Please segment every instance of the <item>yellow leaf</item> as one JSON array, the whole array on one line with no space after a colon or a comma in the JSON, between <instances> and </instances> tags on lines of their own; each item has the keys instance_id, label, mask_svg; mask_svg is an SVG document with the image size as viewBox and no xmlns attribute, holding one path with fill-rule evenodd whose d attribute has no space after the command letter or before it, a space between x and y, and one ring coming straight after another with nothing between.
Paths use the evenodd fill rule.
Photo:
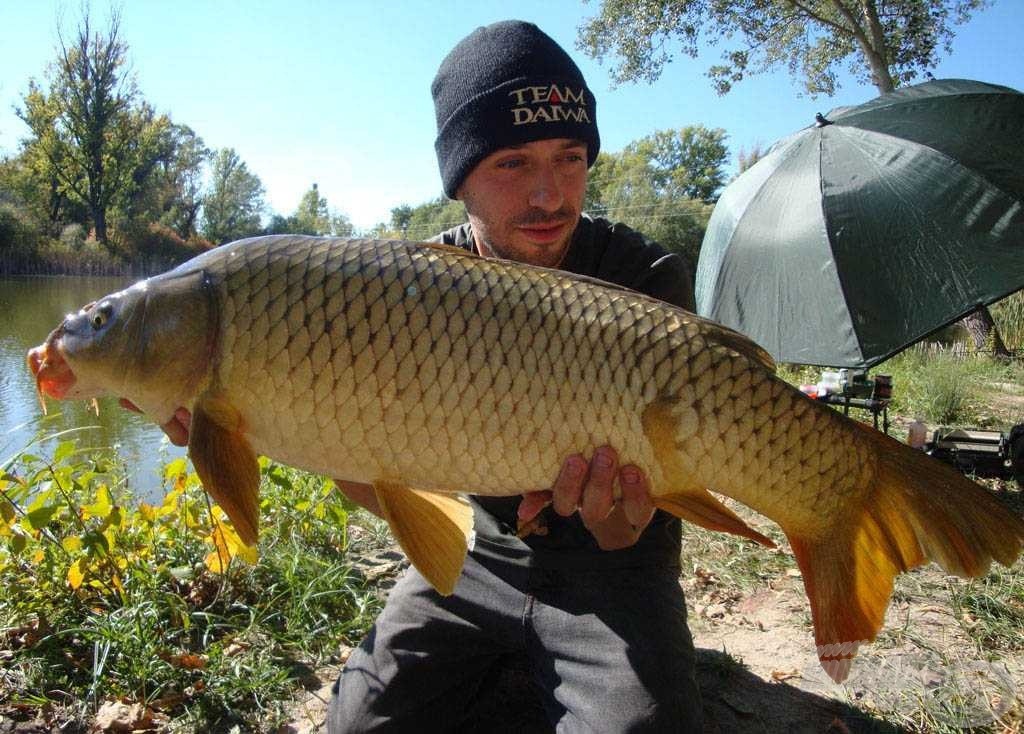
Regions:
<instances>
[{"instance_id":1,"label":"yellow leaf","mask_svg":"<svg viewBox=\"0 0 1024 734\"><path fill-rule=\"evenodd\" d=\"M207 540L213 544L214 549L205 559L207 567L214 573L223 573L231 559L236 557L248 563L255 563L259 557L256 547L245 545L233 529L215 517L213 530Z\"/></svg>"},{"instance_id":2,"label":"yellow leaf","mask_svg":"<svg viewBox=\"0 0 1024 734\"><path fill-rule=\"evenodd\" d=\"M109 515L113 506L112 499L109 490L106 485L101 485L97 491L96 500L93 504L82 506L84 520L91 516L105 518Z\"/></svg>"},{"instance_id":3,"label":"yellow leaf","mask_svg":"<svg viewBox=\"0 0 1024 734\"><path fill-rule=\"evenodd\" d=\"M65 550L71 553L81 550L82 545L82 539L78 536L67 536L62 539L61 543Z\"/></svg>"},{"instance_id":4,"label":"yellow leaf","mask_svg":"<svg viewBox=\"0 0 1024 734\"><path fill-rule=\"evenodd\" d=\"M42 549L37 549L33 555L31 559L31 564L38 564L42 562L45 558L45 554Z\"/></svg>"},{"instance_id":5,"label":"yellow leaf","mask_svg":"<svg viewBox=\"0 0 1024 734\"><path fill-rule=\"evenodd\" d=\"M223 574L230 559L220 553L215 549L204 558L204 562L209 571L216 574Z\"/></svg>"},{"instance_id":6,"label":"yellow leaf","mask_svg":"<svg viewBox=\"0 0 1024 734\"><path fill-rule=\"evenodd\" d=\"M146 522L153 523L157 518L157 508L145 502L140 502L138 509L139 513Z\"/></svg>"},{"instance_id":7,"label":"yellow leaf","mask_svg":"<svg viewBox=\"0 0 1024 734\"><path fill-rule=\"evenodd\" d=\"M164 478L169 480L172 476L176 479L180 476L185 474L187 463L185 457L180 457L172 461L167 464L164 469Z\"/></svg>"},{"instance_id":8,"label":"yellow leaf","mask_svg":"<svg viewBox=\"0 0 1024 734\"><path fill-rule=\"evenodd\" d=\"M237 557L246 562L254 565L258 559L258 551L256 546L249 546L245 544L231 526L224 524L218 523L228 548L233 557Z\"/></svg>"},{"instance_id":9,"label":"yellow leaf","mask_svg":"<svg viewBox=\"0 0 1024 734\"><path fill-rule=\"evenodd\" d=\"M83 559L79 559L70 565L67 574L67 580L72 589L75 590L79 589L84 580L84 574L85 568Z\"/></svg>"}]
</instances>

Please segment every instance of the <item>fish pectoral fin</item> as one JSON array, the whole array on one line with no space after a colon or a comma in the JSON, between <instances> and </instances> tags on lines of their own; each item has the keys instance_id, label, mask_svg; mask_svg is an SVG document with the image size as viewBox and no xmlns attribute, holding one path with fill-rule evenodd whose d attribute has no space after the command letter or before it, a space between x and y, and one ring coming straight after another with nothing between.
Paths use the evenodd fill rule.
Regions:
<instances>
[{"instance_id":1,"label":"fish pectoral fin","mask_svg":"<svg viewBox=\"0 0 1024 734\"><path fill-rule=\"evenodd\" d=\"M473 525L473 513L469 502L461 496L410 489L399 484L379 481L373 485L382 511L396 539L414 566L439 593L446 596L452 594L463 566Z\"/></svg>"},{"instance_id":2,"label":"fish pectoral fin","mask_svg":"<svg viewBox=\"0 0 1024 734\"><path fill-rule=\"evenodd\" d=\"M683 519L711 530L729 532L755 541L770 548L776 547L775 543L765 536L757 532L707 490L701 489L653 497L653 504L658 508Z\"/></svg>"},{"instance_id":3,"label":"fish pectoral fin","mask_svg":"<svg viewBox=\"0 0 1024 734\"><path fill-rule=\"evenodd\" d=\"M243 542L249 545L256 545L258 538L259 492L259 467L256 454L242 432L240 416L235 408L222 398L208 397L203 399L193 408L188 452L204 487L214 500L227 514Z\"/></svg>"}]
</instances>

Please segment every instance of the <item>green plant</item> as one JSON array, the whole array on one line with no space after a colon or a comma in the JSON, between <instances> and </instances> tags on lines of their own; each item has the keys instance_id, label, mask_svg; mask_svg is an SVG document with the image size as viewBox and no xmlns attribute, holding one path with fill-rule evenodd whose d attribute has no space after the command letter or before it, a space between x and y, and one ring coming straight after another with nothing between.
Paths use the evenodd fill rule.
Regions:
<instances>
[{"instance_id":1,"label":"green plant","mask_svg":"<svg viewBox=\"0 0 1024 734\"><path fill-rule=\"evenodd\" d=\"M125 490L123 469L109 452L83 451L64 440L49 459L22 452L4 464L0 476L0 587L13 592L0 595L0 657L5 663L0 684L0 712L9 702L59 709L85 722L104 701L122 700L144 704L157 714L205 731L236 723L252 731L272 731L304 668L328 657L341 640L351 644L364 633L380 604L352 565L348 537L349 512L353 509L330 482L263 461L261 554L241 543L217 506L212 506L183 458L169 463L164 472L166 494L160 505L135 504Z\"/></svg>"}]
</instances>

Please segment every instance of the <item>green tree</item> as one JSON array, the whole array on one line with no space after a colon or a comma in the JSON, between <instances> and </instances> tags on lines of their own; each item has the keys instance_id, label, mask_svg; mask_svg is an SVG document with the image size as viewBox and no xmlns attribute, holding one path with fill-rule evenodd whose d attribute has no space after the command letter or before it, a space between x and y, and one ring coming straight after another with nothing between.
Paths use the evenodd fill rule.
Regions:
<instances>
[{"instance_id":1,"label":"green tree","mask_svg":"<svg viewBox=\"0 0 1024 734\"><path fill-rule=\"evenodd\" d=\"M210 188L203 204L203 235L216 244L255 234L260 231L261 215L264 209L264 190L259 177L249 171L234 149L226 148L218 150L213 159Z\"/></svg>"},{"instance_id":2,"label":"green tree","mask_svg":"<svg viewBox=\"0 0 1024 734\"><path fill-rule=\"evenodd\" d=\"M94 31L90 17L86 12L70 45L60 38L58 57L51 71L49 88L46 92L32 80L18 115L30 128L32 136L25 145L31 150L31 164L40 178L49 180L51 188L51 211L56 212L63 197L86 206L99 242L107 244L107 211L132 187L140 140L147 134L143 126L152 120L136 111L138 92L133 79L126 74L127 46L120 38L120 17L114 12L105 31Z\"/></svg>"},{"instance_id":3,"label":"green tree","mask_svg":"<svg viewBox=\"0 0 1024 734\"><path fill-rule=\"evenodd\" d=\"M464 205L460 201L448 199L442 195L435 199L413 207L402 236L414 240L426 240L446 230L468 221Z\"/></svg>"},{"instance_id":4,"label":"green tree","mask_svg":"<svg viewBox=\"0 0 1024 734\"><path fill-rule=\"evenodd\" d=\"M674 171L661 169L658 162L649 154L654 149L638 140L620 153L601 152L591 171L584 206L591 215L604 217L627 224L668 249L681 255L694 265L712 208L701 200L688 197L684 187L663 184L667 180L671 183Z\"/></svg>"},{"instance_id":5,"label":"green tree","mask_svg":"<svg viewBox=\"0 0 1024 734\"><path fill-rule=\"evenodd\" d=\"M174 230L183 240L198 234L198 219L202 201L202 179L205 166L212 154L201 138L188 126L168 122L155 128L149 147L149 154L136 171L136 183L128 207L129 216L147 221L157 221Z\"/></svg>"},{"instance_id":6,"label":"green tree","mask_svg":"<svg viewBox=\"0 0 1024 734\"><path fill-rule=\"evenodd\" d=\"M317 184L313 183L311 188L303 196L300 201L294 217L299 233L314 235L326 235L331 234L332 230L330 214L326 198L320 195Z\"/></svg>"},{"instance_id":7,"label":"green tree","mask_svg":"<svg viewBox=\"0 0 1024 734\"><path fill-rule=\"evenodd\" d=\"M273 215L266 230L268 234L305 234L319 236L349 237L355 232L351 222L343 213L331 211L326 198L320 194L317 183L313 183L311 189L304 193L296 210L292 215L287 217L277 214Z\"/></svg>"},{"instance_id":8,"label":"green tree","mask_svg":"<svg viewBox=\"0 0 1024 734\"><path fill-rule=\"evenodd\" d=\"M408 205L404 204L393 208L390 210L391 218L390 225L393 231L400 232L403 237L406 237L413 214L413 208Z\"/></svg>"},{"instance_id":9,"label":"green tree","mask_svg":"<svg viewBox=\"0 0 1024 734\"><path fill-rule=\"evenodd\" d=\"M659 191L671 196L680 196L709 203L716 201L718 192L725 183L724 166L728 158L728 149L725 143L727 135L721 128L710 129L702 125L693 125L674 130L661 130L632 143L627 147L625 152L639 154L649 165L654 184Z\"/></svg>"},{"instance_id":10,"label":"green tree","mask_svg":"<svg viewBox=\"0 0 1024 734\"><path fill-rule=\"evenodd\" d=\"M615 81L656 80L675 50L695 58L701 46L721 43L726 47L721 64L712 66L707 73L721 95L747 74L783 67L802 80L807 93L832 95L838 87L836 69L843 61L859 81L873 84L881 94L918 78L936 66L942 53L950 53L954 26L968 21L973 11L989 6L992 0L651 0L640 4L632 0L601 0L600 13L579 26L578 45L588 54L600 60L611 54L619 60L612 73Z\"/></svg>"},{"instance_id":11,"label":"green tree","mask_svg":"<svg viewBox=\"0 0 1024 734\"><path fill-rule=\"evenodd\" d=\"M767 155L769 149L764 148L760 142L756 142L749 151L745 147L741 147L738 153L738 171L737 176L750 168Z\"/></svg>"}]
</instances>

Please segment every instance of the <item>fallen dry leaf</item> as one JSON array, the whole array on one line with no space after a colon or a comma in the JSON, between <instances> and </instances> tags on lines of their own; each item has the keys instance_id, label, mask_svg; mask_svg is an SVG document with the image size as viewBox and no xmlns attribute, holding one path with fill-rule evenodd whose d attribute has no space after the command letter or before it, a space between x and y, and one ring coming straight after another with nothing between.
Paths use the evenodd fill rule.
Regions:
<instances>
[{"instance_id":1,"label":"fallen dry leaf","mask_svg":"<svg viewBox=\"0 0 1024 734\"><path fill-rule=\"evenodd\" d=\"M134 703L130 704L119 701L107 701L102 704L97 712L92 728L92 732L134 732L156 730L159 725L167 721L166 717L158 716L149 708L140 703Z\"/></svg>"},{"instance_id":2,"label":"fallen dry leaf","mask_svg":"<svg viewBox=\"0 0 1024 734\"><path fill-rule=\"evenodd\" d=\"M786 671L772 670L770 677L773 682L781 682L790 679L803 677L798 669L794 669L791 671Z\"/></svg>"},{"instance_id":3,"label":"fallen dry leaf","mask_svg":"<svg viewBox=\"0 0 1024 734\"><path fill-rule=\"evenodd\" d=\"M191 653L171 654L163 653L159 656L167 662L176 667L188 670L204 670L208 662L208 656Z\"/></svg>"}]
</instances>

